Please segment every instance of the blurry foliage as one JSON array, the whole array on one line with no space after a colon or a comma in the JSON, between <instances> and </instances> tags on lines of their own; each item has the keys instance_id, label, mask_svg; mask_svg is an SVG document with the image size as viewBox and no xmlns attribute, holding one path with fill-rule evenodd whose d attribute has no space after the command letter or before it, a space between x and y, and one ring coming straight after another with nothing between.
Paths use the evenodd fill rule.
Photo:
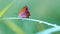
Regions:
<instances>
[{"instance_id":1,"label":"blurry foliage","mask_svg":"<svg viewBox=\"0 0 60 34\"><path fill-rule=\"evenodd\" d=\"M4 16L3 14L1 18L0 16L0 19L5 18L14 17L18 17L18 13L20 9L26 5L29 7L29 10L31 14L30 18L41 20L46 21L52 23L56 23L54 24L60 25L59 21L60 23L60 0L16 0L12 6L8 8L4 14ZM35 22L22 20L0 20L0 34L34 34L38 32L46 29L47 28L51 28L49 26ZM7 6L14 0L0 0L0 13L1 13L4 8L6 8L6 6ZM1 15L2 14L0 14L0 15ZM20 32L22 33L19 33ZM54 34L55 34L55 33L54 32ZM58 34L59 34L59 33L58 32Z\"/></svg>"}]
</instances>

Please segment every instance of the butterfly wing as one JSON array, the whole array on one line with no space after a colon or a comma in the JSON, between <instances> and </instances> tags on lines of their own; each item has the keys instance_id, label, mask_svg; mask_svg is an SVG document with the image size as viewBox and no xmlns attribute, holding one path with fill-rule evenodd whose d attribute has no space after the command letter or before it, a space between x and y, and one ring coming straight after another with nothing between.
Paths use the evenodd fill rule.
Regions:
<instances>
[{"instance_id":1,"label":"butterfly wing","mask_svg":"<svg viewBox=\"0 0 60 34\"><path fill-rule=\"evenodd\" d=\"M26 5L22 10L20 10L18 17L23 18L29 18L30 15L30 11L29 13L28 9Z\"/></svg>"}]
</instances>

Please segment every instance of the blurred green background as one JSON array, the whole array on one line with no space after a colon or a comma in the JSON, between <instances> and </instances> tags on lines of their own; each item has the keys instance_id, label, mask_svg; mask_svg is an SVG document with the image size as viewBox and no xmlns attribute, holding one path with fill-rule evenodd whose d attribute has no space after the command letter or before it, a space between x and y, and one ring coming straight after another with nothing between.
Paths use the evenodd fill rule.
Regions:
<instances>
[{"instance_id":1,"label":"blurred green background","mask_svg":"<svg viewBox=\"0 0 60 34\"><path fill-rule=\"evenodd\" d=\"M6 18L17 17L18 17L18 12L26 5L27 5L31 15L30 18L44 21L54 24L60 25L60 0L0 0L0 19ZM31 21L23 20L19 19L21 20L0 20L0 34L34 34L40 31L44 31L43 30L51 28L52 27L44 24L39 24L41 23ZM60 34L59 32L53 32L55 33L51 33L54 34Z\"/></svg>"}]
</instances>

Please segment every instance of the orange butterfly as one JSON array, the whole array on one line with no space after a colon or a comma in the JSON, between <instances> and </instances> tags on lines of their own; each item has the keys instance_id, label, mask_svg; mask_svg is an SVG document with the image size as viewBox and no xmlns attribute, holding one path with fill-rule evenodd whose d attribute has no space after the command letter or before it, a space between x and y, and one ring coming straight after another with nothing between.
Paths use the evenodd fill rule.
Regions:
<instances>
[{"instance_id":1,"label":"orange butterfly","mask_svg":"<svg viewBox=\"0 0 60 34\"><path fill-rule=\"evenodd\" d=\"M30 14L30 12L28 10L28 6L26 6L22 8L19 12L18 17L23 18L29 18Z\"/></svg>"}]
</instances>

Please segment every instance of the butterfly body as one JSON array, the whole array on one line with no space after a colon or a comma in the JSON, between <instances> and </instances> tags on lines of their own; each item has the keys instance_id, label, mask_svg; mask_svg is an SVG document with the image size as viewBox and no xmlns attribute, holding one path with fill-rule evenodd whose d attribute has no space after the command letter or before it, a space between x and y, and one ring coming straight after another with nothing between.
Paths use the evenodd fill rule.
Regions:
<instances>
[{"instance_id":1,"label":"butterfly body","mask_svg":"<svg viewBox=\"0 0 60 34\"><path fill-rule=\"evenodd\" d=\"M22 8L19 12L18 17L23 18L29 18L30 14L29 10L28 12L28 7L26 6Z\"/></svg>"}]
</instances>

